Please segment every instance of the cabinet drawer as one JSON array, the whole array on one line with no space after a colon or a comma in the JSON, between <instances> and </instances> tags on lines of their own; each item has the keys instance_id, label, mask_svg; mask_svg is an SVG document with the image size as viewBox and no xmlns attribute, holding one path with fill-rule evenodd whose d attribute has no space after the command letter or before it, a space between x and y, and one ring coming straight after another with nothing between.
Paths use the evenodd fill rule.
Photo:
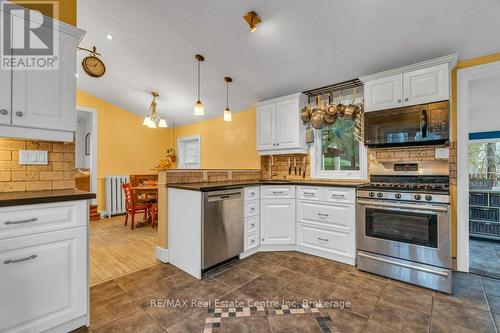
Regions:
<instances>
[{"instance_id":1,"label":"cabinet drawer","mask_svg":"<svg viewBox=\"0 0 500 333\"><path fill-rule=\"evenodd\" d=\"M254 200L250 201L245 201L244 204L244 215L245 217L254 216L259 214L259 200Z\"/></svg>"},{"instance_id":2,"label":"cabinet drawer","mask_svg":"<svg viewBox=\"0 0 500 333\"><path fill-rule=\"evenodd\" d=\"M257 186L253 187L245 187L244 190L244 199L247 200L258 200L260 197L259 192L259 187Z\"/></svg>"},{"instance_id":3,"label":"cabinet drawer","mask_svg":"<svg viewBox=\"0 0 500 333\"><path fill-rule=\"evenodd\" d=\"M298 218L299 222L308 223L317 223L336 228L340 230L350 231L354 231L355 225L355 209L353 205L307 201L302 200L298 202Z\"/></svg>"},{"instance_id":4,"label":"cabinet drawer","mask_svg":"<svg viewBox=\"0 0 500 333\"><path fill-rule=\"evenodd\" d=\"M354 258L355 254L355 240L354 233L319 228L304 224L299 223L297 229L298 235L298 245L308 247L319 250L328 251L343 256Z\"/></svg>"},{"instance_id":5,"label":"cabinet drawer","mask_svg":"<svg viewBox=\"0 0 500 333\"><path fill-rule=\"evenodd\" d=\"M351 204L355 204L355 199L356 197L354 188L334 187L323 187L323 201L342 203Z\"/></svg>"},{"instance_id":6,"label":"cabinet drawer","mask_svg":"<svg viewBox=\"0 0 500 333\"><path fill-rule=\"evenodd\" d=\"M0 264L1 270L0 297L0 331L5 332L41 332L86 314L87 310L88 291L87 284L87 228L81 227L7 239L0 241Z\"/></svg>"},{"instance_id":7,"label":"cabinet drawer","mask_svg":"<svg viewBox=\"0 0 500 333\"><path fill-rule=\"evenodd\" d=\"M244 233L247 234L258 231L259 229L259 216L258 215L254 216L245 218L245 220Z\"/></svg>"},{"instance_id":8,"label":"cabinet drawer","mask_svg":"<svg viewBox=\"0 0 500 333\"><path fill-rule=\"evenodd\" d=\"M287 185L280 186L274 185L270 186L262 186L261 189L261 197L266 199L267 198L295 198L295 186Z\"/></svg>"},{"instance_id":9,"label":"cabinet drawer","mask_svg":"<svg viewBox=\"0 0 500 333\"><path fill-rule=\"evenodd\" d=\"M297 198L299 199L314 200L321 200L323 196L323 190L321 187L315 186L298 186L297 189Z\"/></svg>"},{"instance_id":10,"label":"cabinet drawer","mask_svg":"<svg viewBox=\"0 0 500 333\"><path fill-rule=\"evenodd\" d=\"M10 238L11 237L38 233L82 226L86 226L88 217L88 205L87 201L72 201L68 202L62 202L46 204L23 205L0 208L0 239Z\"/></svg>"},{"instance_id":11,"label":"cabinet drawer","mask_svg":"<svg viewBox=\"0 0 500 333\"><path fill-rule=\"evenodd\" d=\"M260 242L259 241L259 236L258 232L255 232L244 236L246 237L245 238L244 245L244 250L247 251L256 247L259 246Z\"/></svg>"}]
</instances>

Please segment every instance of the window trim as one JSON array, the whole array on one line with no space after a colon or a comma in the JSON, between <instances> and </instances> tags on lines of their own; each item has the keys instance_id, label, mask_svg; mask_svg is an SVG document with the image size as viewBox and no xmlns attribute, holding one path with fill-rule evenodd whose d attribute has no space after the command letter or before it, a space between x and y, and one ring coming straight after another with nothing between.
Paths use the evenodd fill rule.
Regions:
<instances>
[{"instance_id":1,"label":"window trim","mask_svg":"<svg viewBox=\"0 0 500 333\"><path fill-rule=\"evenodd\" d=\"M177 144L178 162L177 164L179 168L188 170L193 169L193 170L200 169L201 169L201 137L198 133L197 135L187 136L177 138ZM190 141L197 141L198 151L198 164L197 162L198 167L196 168L185 169L185 159L184 152L183 148L185 143L186 143Z\"/></svg>"},{"instance_id":2,"label":"window trim","mask_svg":"<svg viewBox=\"0 0 500 333\"><path fill-rule=\"evenodd\" d=\"M360 180L366 180L368 176L368 155L367 148L360 142L359 149L359 156L360 170L321 170L321 153L322 149L321 130L314 129L314 143L311 145L310 150L311 178L326 179Z\"/></svg>"}]
</instances>

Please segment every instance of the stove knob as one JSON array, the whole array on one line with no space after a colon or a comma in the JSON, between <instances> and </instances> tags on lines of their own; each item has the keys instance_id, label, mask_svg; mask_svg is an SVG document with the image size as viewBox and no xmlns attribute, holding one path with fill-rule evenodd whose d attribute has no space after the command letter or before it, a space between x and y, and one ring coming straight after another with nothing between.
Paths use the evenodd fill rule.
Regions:
<instances>
[{"instance_id":1,"label":"stove knob","mask_svg":"<svg viewBox=\"0 0 500 333\"><path fill-rule=\"evenodd\" d=\"M375 195L375 193L374 192L370 192L369 195L370 197L374 197Z\"/></svg>"},{"instance_id":2,"label":"stove knob","mask_svg":"<svg viewBox=\"0 0 500 333\"><path fill-rule=\"evenodd\" d=\"M430 201L432 200L432 196L430 195L426 195L425 198L425 200Z\"/></svg>"},{"instance_id":3,"label":"stove knob","mask_svg":"<svg viewBox=\"0 0 500 333\"><path fill-rule=\"evenodd\" d=\"M420 194L416 194L415 196L414 194L414 199L417 200L421 200L421 195Z\"/></svg>"},{"instance_id":4,"label":"stove knob","mask_svg":"<svg viewBox=\"0 0 500 333\"><path fill-rule=\"evenodd\" d=\"M382 192L378 192L377 195L378 198L382 198L383 197L383 193Z\"/></svg>"},{"instance_id":5,"label":"stove knob","mask_svg":"<svg viewBox=\"0 0 500 333\"><path fill-rule=\"evenodd\" d=\"M395 196L396 199L399 199L403 196L399 193L396 193Z\"/></svg>"}]
</instances>

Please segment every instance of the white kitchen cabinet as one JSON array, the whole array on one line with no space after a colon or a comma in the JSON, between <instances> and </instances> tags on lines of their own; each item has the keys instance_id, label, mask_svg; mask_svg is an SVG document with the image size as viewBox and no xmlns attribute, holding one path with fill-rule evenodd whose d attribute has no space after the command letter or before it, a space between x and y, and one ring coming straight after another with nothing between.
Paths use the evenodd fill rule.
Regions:
<instances>
[{"instance_id":1,"label":"white kitchen cabinet","mask_svg":"<svg viewBox=\"0 0 500 333\"><path fill-rule=\"evenodd\" d=\"M0 241L0 261L1 265L0 280L1 307L0 316L0 332L39 332L52 329L73 319L86 315L88 306L87 263L87 227L70 229L7 239Z\"/></svg>"},{"instance_id":2,"label":"white kitchen cabinet","mask_svg":"<svg viewBox=\"0 0 500 333\"><path fill-rule=\"evenodd\" d=\"M457 61L457 55L455 54L422 62L407 66L397 68L383 72L365 76L360 78L364 85L365 111L367 112L428 103L449 100L450 96L450 74Z\"/></svg>"},{"instance_id":3,"label":"white kitchen cabinet","mask_svg":"<svg viewBox=\"0 0 500 333\"><path fill-rule=\"evenodd\" d=\"M39 140L62 141L73 141L73 136L76 129L76 59L77 45L85 33L81 30L62 22L57 22L57 31L54 35L57 39L58 48L56 69L34 70L24 70L18 69L10 71L4 70L0 72L0 132L3 137L22 138ZM39 34L52 35L51 27L42 24L37 30ZM21 21L25 19L13 15L13 19ZM46 20L54 20L47 17Z\"/></svg>"},{"instance_id":4,"label":"white kitchen cabinet","mask_svg":"<svg viewBox=\"0 0 500 333\"><path fill-rule=\"evenodd\" d=\"M262 245L288 245L295 244L295 199L261 199L261 231Z\"/></svg>"},{"instance_id":5,"label":"white kitchen cabinet","mask_svg":"<svg viewBox=\"0 0 500 333\"><path fill-rule=\"evenodd\" d=\"M365 108L366 111L373 111L398 107L402 106L403 82L402 74L395 75L371 81L366 82L364 86Z\"/></svg>"},{"instance_id":6,"label":"white kitchen cabinet","mask_svg":"<svg viewBox=\"0 0 500 333\"><path fill-rule=\"evenodd\" d=\"M356 252L354 233L335 229L323 228L317 226L305 224L299 224L297 230L297 245L304 252L319 256L354 265Z\"/></svg>"},{"instance_id":7,"label":"white kitchen cabinet","mask_svg":"<svg viewBox=\"0 0 500 333\"><path fill-rule=\"evenodd\" d=\"M297 214L297 219L299 223L305 223L316 224L323 227L333 228L338 230L355 232L355 209L354 205L348 204L341 204L321 202L301 200L298 201Z\"/></svg>"},{"instance_id":8,"label":"white kitchen cabinet","mask_svg":"<svg viewBox=\"0 0 500 333\"><path fill-rule=\"evenodd\" d=\"M305 128L300 119L300 110L305 104L305 95L299 93L262 102L257 107L257 149L261 155L296 153L307 153L307 147L304 134Z\"/></svg>"},{"instance_id":9,"label":"white kitchen cabinet","mask_svg":"<svg viewBox=\"0 0 500 333\"><path fill-rule=\"evenodd\" d=\"M403 73L404 105L414 105L433 102L447 100L449 99L450 85L449 81L450 71L448 64L443 64L441 65L425 68L409 72Z\"/></svg>"}]
</instances>

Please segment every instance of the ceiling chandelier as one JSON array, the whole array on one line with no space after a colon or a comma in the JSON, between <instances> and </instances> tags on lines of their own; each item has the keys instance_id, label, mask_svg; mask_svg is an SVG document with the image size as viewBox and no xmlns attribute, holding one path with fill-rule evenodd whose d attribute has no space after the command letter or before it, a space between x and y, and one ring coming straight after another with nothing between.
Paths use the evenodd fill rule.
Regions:
<instances>
[{"instance_id":1,"label":"ceiling chandelier","mask_svg":"<svg viewBox=\"0 0 500 333\"><path fill-rule=\"evenodd\" d=\"M164 117L158 116L156 108L157 107L157 103L156 99L160 95L156 92L151 92L152 97L153 95L153 100L151 101L150 108L150 113L144 117L143 125L148 127L149 128L167 128L168 126L166 121Z\"/></svg>"},{"instance_id":2,"label":"ceiling chandelier","mask_svg":"<svg viewBox=\"0 0 500 333\"><path fill-rule=\"evenodd\" d=\"M228 122L232 121L232 115L228 105L229 95L229 83L233 82L231 81L233 80L229 77L225 77L224 80L226 83L226 107L224 111L224 115L223 117L224 121L228 121Z\"/></svg>"},{"instance_id":3,"label":"ceiling chandelier","mask_svg":"<svg viewBox=\"0 0 500 333\"><path fill-rule=\"evenodd\" d=\"M198 92L198 98L196 103L195 103L193 115L199 116L203 116L204 114L204 107L200 99L201 82L200 73L200 69L201 63L205 60L203 56L198 54L194 56L197 62L198 84L197 88L198 88L197 94Z\"/></svg>"}]
</instances>

